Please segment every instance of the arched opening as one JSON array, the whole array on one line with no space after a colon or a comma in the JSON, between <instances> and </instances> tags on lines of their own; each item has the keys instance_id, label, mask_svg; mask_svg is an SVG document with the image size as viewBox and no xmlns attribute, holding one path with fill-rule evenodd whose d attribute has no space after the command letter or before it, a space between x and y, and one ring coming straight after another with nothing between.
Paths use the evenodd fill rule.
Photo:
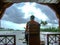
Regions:
<instances>
[{"instance_id":1,"label":"arched opening","mask_svg":"<svg viewBox=\"0 0 60 45\"><path fill-rule=\"evenodd\" d=\"M14 3L13 5L6 9L3 15L4 15L1 20L2 20L1 23L1 27L8 28L9 28L13 29L11 28L16 29L24 30L25 25L27 21L28 21L30 16L33 15L37 18L36 19L40 24L42 19L42 21L47 21L48 25L44 26L45 27L51 26L52 28L53 25L57 27L58 25L58 20L56 16L56 14L51 8L46 5L44 5L33 2L29 3L31 2L24 2L20 3ZM43 27L43 26L42 25L42 27Z\"/></svg>"}]
</instances>

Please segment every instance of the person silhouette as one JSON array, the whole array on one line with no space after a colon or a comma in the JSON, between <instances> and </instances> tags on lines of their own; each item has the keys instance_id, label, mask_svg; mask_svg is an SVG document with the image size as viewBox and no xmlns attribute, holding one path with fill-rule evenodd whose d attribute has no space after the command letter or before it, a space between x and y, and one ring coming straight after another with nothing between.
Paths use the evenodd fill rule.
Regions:
<instances>
[{"instance_id":1,"label":"person silhouette","mask_svg":"<svg viewBox=\"0 0 60 45\"><path fill-rule=\"evenodd\" d=\"M29 41L28 43L29 39L29 35L32 35L30 34L31 32L31 31L35 32L33 31L38 32L36 31L40 32L40 24L39 23L35 21L35 17L36 16L32 15L31 14L30 21L27 22L26 27L25 33L25 37L27 44L28 45ZM39 27L37 28L33 26L35 26ZM40 34L39 32L38 35ZM30 37L31 37L32 36L30 36Z\"/></svg>"}]
</instances>

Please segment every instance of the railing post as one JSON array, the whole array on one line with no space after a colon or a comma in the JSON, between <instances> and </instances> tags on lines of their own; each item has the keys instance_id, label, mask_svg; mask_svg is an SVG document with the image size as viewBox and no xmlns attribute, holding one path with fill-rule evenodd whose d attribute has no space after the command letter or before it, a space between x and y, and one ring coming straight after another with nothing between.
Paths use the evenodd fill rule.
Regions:
<instances>
[{"instance_id":1,"label":"railing post","mask_svg":"<svg viewBox=\"0 0 60 45\"><path fill-rule=\"evenodd\" d=\"M16 36L14 34L14 43L15 41L14 45L16 45Z\"/></svg>"},{"instance_id":2,"label":"railing post","mask_svg":"<svg viewBox=\"0 0 60 45\"><path fill-rule=\"evenodd\" d=\"M49 34L47 34L47 45L49 45Z\"/></svg>"},{"instance_id":3,"label":"railing post","mask_svg":"<svg viewBox=\"0 0 60 45\"><path fill-rule=\"evenodd\" d=\"M59 45L60 43L60 34L59 36Z\"/></svg>"},{"instance_id":4,"label":"railing post","mask_svg":"<svg viewBox=\"0 0 60 45\"><path fill-rule=\"evenodd\" d=\"M3 44L6 45L8 44Z\"/></svg>"}]
</instances>

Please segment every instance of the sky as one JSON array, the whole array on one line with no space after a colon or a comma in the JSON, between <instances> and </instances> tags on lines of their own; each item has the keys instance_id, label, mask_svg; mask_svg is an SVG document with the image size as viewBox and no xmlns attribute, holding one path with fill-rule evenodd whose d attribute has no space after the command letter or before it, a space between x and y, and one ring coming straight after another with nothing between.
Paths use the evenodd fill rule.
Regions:
<instances>
[{"instance_id":1,"label":"sky","mask_svg":"<svg viewBox=\"0 0 60 45\"><path fill-rule=\"evenodd\" d=\"M1 27L5 28L16 29L24 30L24 28L26 25L26 23L31 19L29 19L31 15L34 15L36 17L35 20L40 23L42 21L40 20L47 21L49 26L53 26L51 25L55 24L55 26L58 26L58 20L56 16L56 13L50 8L46 5L39 4L34 2L23 2L21 3L16 3L6 9L3 15L4 15L1 20Z\"/></svg>"}]
</instances>

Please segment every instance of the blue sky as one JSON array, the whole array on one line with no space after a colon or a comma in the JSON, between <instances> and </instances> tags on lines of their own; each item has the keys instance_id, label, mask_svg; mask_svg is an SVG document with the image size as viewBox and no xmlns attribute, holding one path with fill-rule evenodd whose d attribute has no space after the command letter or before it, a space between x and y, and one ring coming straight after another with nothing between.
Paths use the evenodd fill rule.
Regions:
<instances>
[{"instance_id":1,"label":"blue sky","mask_svg":"<svg viewBox=\"0 0 60 45\"><path fill-rule=\"evenodd\" d=\"M1 20L1 27L7 28L18 29L23 30L25 26L27 21L29 21L30 16L33 15L36 17L35 20L40 23L42 21L40 20L47 21L49 26L49 23L51 27L53 23L54 24L57 26L58 24L58 20L55 13L52 9L45 5L38 4L34 2L30 3L30 2L25 3L27 2L23 2L21 3L16 3L11 6L5 10L5 11L3 15L4 15Z\"/></svg>"}]
</instances>

